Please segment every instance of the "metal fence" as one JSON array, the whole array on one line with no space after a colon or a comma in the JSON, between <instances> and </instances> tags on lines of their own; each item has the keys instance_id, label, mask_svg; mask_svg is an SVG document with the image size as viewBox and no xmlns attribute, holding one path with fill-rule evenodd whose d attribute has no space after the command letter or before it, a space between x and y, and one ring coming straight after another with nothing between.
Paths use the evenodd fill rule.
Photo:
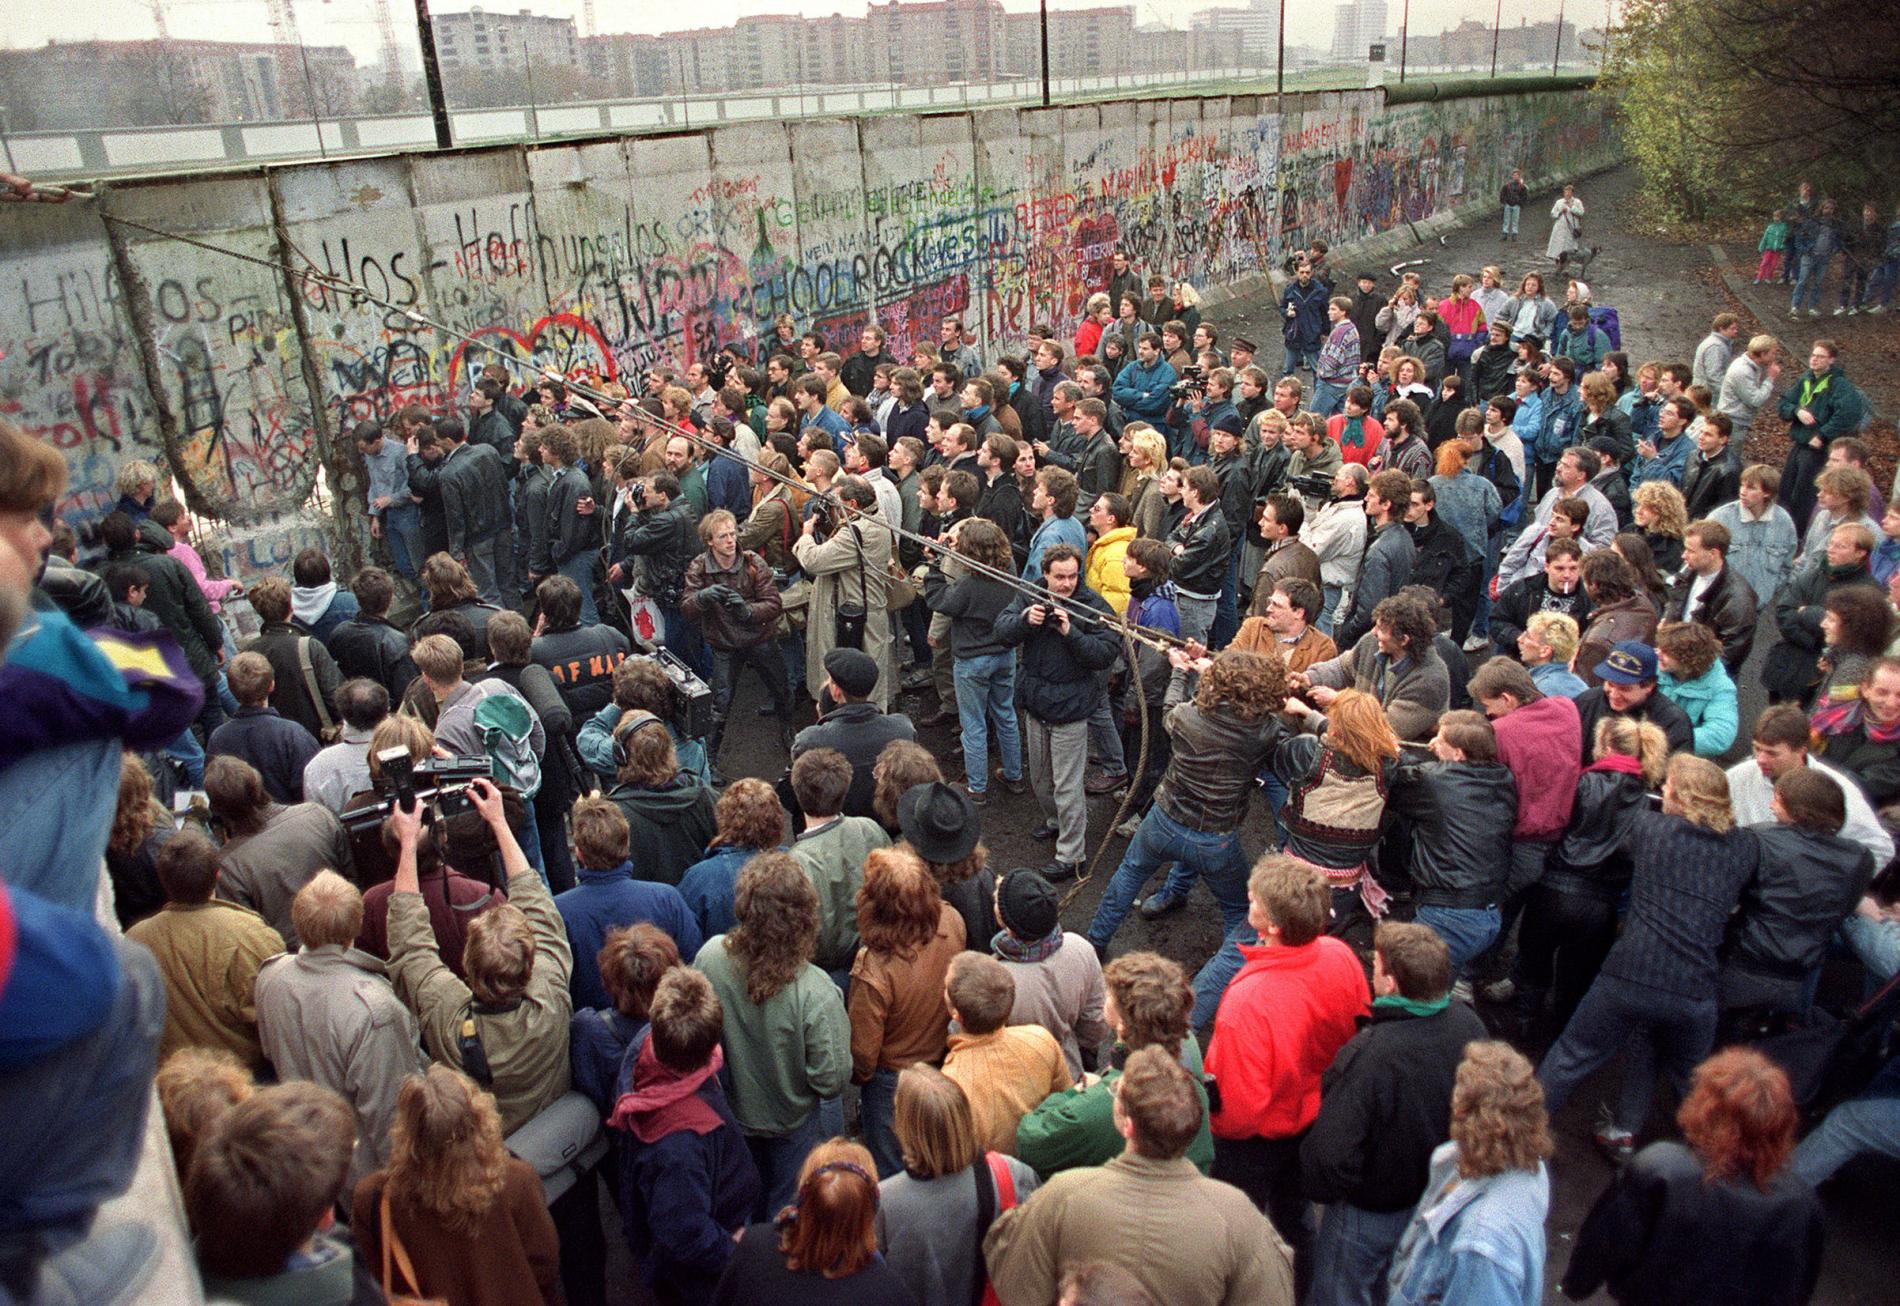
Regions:
<instances>
[{"instance_id":1,"label":"metal fence","mask_svg":"<svg viewBox=\"0 0 1900 1306\"><path fill-rule=\"evenodd\" d=\"M1507 78L1595 68L1612 10L1574 0L1436 0L1429 31L1413 22L1412 0L1040 0L713 0L705 26L688 28L663 5L606 6L590 0L521 0L508 12L434 0L150 0L147 30L101 30L102 17L83 7L32 14L9 28L0 51L0 155L10 170L54 178L384 150L692 128L727 122L1145 97L1149 94L1333 90L1451 75ZM734 13L741 3L765 5L778 13Z\"/></svg>"}]
</instances>

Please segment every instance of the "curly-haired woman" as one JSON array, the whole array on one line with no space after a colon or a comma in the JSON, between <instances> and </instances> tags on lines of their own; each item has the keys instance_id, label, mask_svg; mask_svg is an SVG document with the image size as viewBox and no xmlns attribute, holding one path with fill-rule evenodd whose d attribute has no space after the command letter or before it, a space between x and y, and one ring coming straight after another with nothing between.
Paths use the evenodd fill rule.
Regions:
<instances>
[{"instance_id":1,"label":"curly-haired woman","mask_svg":"<svg viewBox=\"0 0 1900 1306\"><path fill-rule=\"evenodd\" d=\"M464 1075L439 1063L403 1082L392 1129L389 1166L366 1177L355 1188L352 1227L367 1266L381 1265L386 1233L399 1243L414 1271L413 1292L469 1306L515 1306L536 1300L556 1306L561 1302L558 1239L535 1168L507 1153L494 1098Z\"/></svg>"},{"instance_id":2,"label":"curly-haired woman","mask_svg":"<svg viewBox=\"0 0 1900 1306\"><path fill-rule=\"evenodd\" d=\"M167 898L156 874L158 852L174 833L170 813L155 798L151 774L137 754L128 752L124 756L118 789L118 800L106 847L107 869L112 882L115 914L124 928L162 909Z\"/></svg>"},{"instance_id":3,"label":"curly-haired woman","mask_svg":"<svg viewBox=\"0 0 1900 1306\"><path fill-rule=\"evenodd\" d=\"M892 1114L898 1072L917 1062L941 1063L948 1046L944 989L950 962L965 946L962 915L943 901L937 882L921 859L907 848L876 849L865 858L862 885L857 897L857 920L861 946L851 971L848 1004L854 1081L861 1087L861 1126L881 1175L896 1173L902 1167Z\"/></svg>"},{"instance_id":4,"label":"curly-haired woman","mask_svg":"<svg viewBox=\"0 0 1900 1306\"><path fill-rule=\"evenodd\" d=\"M754 1218L764 1218L792 1199L800 1166L821 1137L818 1104L841 1093L850 1071L850 1030L840 989L813 961L819 926L818 896L801 864L788 853L768 852L751 857L738 876L733 928L707 941L693 964L709 978L725 1012L724 1046L732 1109L760 1172L763 1193Z\"/></svg>"},{"instance_id":5,"label":"curly-haired woman","mask_svg":"<svg viewBox=\"0 0 1900 1306\"><path fill-rule=\"evenodd\" d=\"M734 897L741 868L757 854L784 847L785 811L775 789L767 782L754 778L741 778L730 783L714 805L717 831L703 858L685 870L678 887L706 939L734 928Z\"/></svg>"},{"instance_id":6,"label":"curly-haired woman","mask_svg":"<svg viewBox=\"0 0 1900 1306\"><path fill-rule=\"evenodd\" d=\"M1720 758L1734 743L1739 723L1738 690L1721 659L1722 643L1712 628L1694 621L1662 624L1657 633L1656 646L1659 667L1658 692L1682 709L1693 730L1693 751L1699 756Z\"/></svg>"},{"instance_id":7,"label":"curly-haired woman","mask_svg":"<svg viewBox=\"0 0 1900 1306\"><path fill-rule=\"evenodd\" d=\"M1554 1150L1543 1094L1526 1058L1503 1042L1470 1043L1458 1071L1452 1104L1451 1139L1434 1152L1425 1191L1395 1254L1389 1280L1391 1306L1417 1306L1440 1301L1537 1306L1543 1301L1544 1227L1551 1192L1545 1160Z\"/></svg>"},{"instance_id":8,"label":"curly-haired woman","mask_svg":"<svg viewBox=\"0 0 1900 1306\"><path fill-rule=\"evenodd\" d=\"M1657 1141L1639 1152L1596 1201L1578 1234L1562 1284L1564 1295L1581 1300L1607 1284L1611 1298L1625 1306L1749 1301L1767 1306L1787 1306L1811 1300L1818 1277L1825 1230L1823 1210L1811 1186L1789 1166L1799 1120L1787 1075L1758 1051L1737 1047L1720 1052L1696 1068L1692 1090L1676 1115L1684 1141Z\"/></svg>"}]
</instances>

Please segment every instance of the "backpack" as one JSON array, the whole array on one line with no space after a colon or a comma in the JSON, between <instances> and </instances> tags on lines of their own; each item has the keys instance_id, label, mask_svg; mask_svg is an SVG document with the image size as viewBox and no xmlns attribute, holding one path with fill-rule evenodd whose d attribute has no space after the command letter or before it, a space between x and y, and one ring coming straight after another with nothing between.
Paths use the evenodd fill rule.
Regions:
<instances>
[{"instance_id":1,"label":"backpack","mask_svg":"<svg viewBox=\"0 0 1900 1306\"><path fill-rule=\"evenodd\" d=\"M1590 325L1603 331L1610 341L1612 349L1621 349L1620 317L1617 309L1613 307L1592 305L1589 310Z\"/></svg>"},{"instance_id":2,"label":"backpack","mask_svg":"<svg viewBox=\"0 0 1900 1306\"><path fill-rule=\"evenodd\" d=\"M496 784L518 790L524 799L532 799L542 784L541 764L530 743L534 721L532 710L521 698L509 693L494 693L486 696L477 704L473 715L491 762L492 775Z\"/></svg>"}]
</instances>

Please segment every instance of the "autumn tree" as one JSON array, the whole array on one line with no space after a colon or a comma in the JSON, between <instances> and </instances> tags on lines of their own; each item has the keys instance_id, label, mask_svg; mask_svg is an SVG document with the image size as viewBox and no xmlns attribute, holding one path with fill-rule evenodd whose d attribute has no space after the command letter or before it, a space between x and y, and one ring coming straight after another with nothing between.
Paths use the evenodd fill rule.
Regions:
<instances>
[{"instance_id":1,"label":"autumn tree","mask_svg":"<svg viewBox=\"0 0 1900 1306\"><path fill-rule=\"evenodd\" d=\"M1620 114L1628 147L1645 176L1647 201L1662 219L1693 219L1759 208L1792 190L1797 177L1807 177L1820 189L1855 200L1890 190L1900 153L1900 4L1842 0L1628 0L1612 33L1600 89Z\"/></svg>"}]
</instances>

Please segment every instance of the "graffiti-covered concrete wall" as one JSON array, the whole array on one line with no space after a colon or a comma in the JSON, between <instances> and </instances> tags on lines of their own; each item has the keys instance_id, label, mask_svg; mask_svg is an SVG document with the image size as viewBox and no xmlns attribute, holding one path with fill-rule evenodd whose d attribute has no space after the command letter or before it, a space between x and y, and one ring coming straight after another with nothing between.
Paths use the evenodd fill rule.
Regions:
<instances>
[{"instance_id":1,"label":"graffiti-covered concrete wall","mask_svg":"<svg viewBox=\"0 0 1900 1306\"><path fill-rule=\"evenodd\" d=\"M1019 342L1033 319L1069 333L1120 244L1141 268L1218 293L1260 276L1315 237L1343 246L1495 195L1510 166L1541 182L1609 164L1617 148L1603 115L1584 92L1552 91L1386 107L1378 90L1335 95L1157 100L1078 107L739 125L683 135L303 164L221 177L180 176L104 187L94 203L0 211L0 414L59 446L73 473L63 515L83 534L112 504L116 469L132 457L165 462L196 512L217 523L226 568L238 576L280 566L300 546L327 537L350 554L347 507L361 498L346 435L349 423L415 402L447 410L468 388L472 347L416 323L410 309L537 365L608 378L633 377L657 361L680 366L727 343L755 341L782 311L844 343L869 319L884 325L900 355L947 314L962 315L988 358ZM397 306L384 309L283 275L281 263L342 276Z\"/></svg>"}]
</instances>

